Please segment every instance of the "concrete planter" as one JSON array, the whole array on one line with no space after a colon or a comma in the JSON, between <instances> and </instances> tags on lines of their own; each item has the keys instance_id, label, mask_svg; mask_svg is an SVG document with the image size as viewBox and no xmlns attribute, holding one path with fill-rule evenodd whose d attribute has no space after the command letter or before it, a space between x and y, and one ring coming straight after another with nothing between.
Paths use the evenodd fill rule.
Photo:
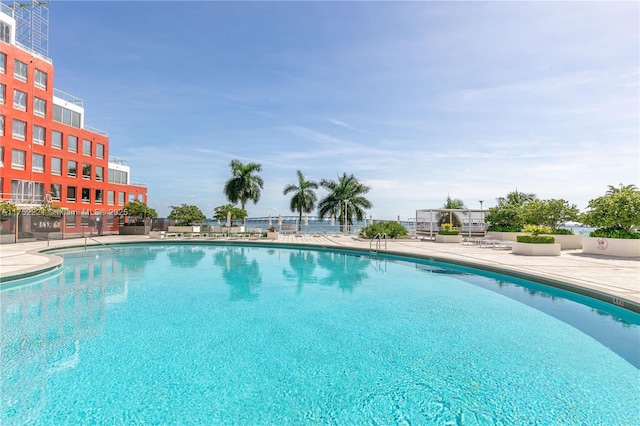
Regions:
<instances>
[{"instance_id":1,"label":"concrete planter","mask_svg":"<svg viewBox=\"0 0 640 426\"><path fill-rule=\"evenodd\" d=\"M149 236L150 239L160 239L164 238L165 234L164 236L165 232L163 231L150 231L148 236Z\"/></svg>"},{"instance_id":2,"label":"concrete planter","mask_svg":"<svg viewBox=\"0 0 640 426\"><path fill-rule=\"evenodd\" d=\"M168 228L168 232L173 233L187 233L200 232L200 226L169 226Z\"/></svg>"},{"instance_id":3,"label":"concrete planter","mask_svg":"<svg viewBox=\"0 0 640 426\"><path fill-rule=\"evenodd\" d=\"M621 257L640 257L640 239L626 239L608 238L584 237L582 243L582 249L584 254L597 254Z\"/></svg>"},{"instance_id":4,"label":"concrete planter","mask_svg":"<svg viewBox=\"0 0 640 426\"><path fill-rule=\"evenodd\" d=\"M119 228L119 234L122 235L148 235L150 231L150 226L122 226L120 227Z\"/></svg>"},{"instance_id":5,"label":"concrete planter","mask_svg":"<svg viewBox=\"0 0 640 426\"><path fill-rule=\"evenodd\" d=\"M561 252L561 244L557 243L549 244L540 244L528 243L514 242L512 249L512 253L517 255L540 256L560 256Z\"/></svg>"},{"instance_id":6,"label":"concrete planter","mask_svg":"<svg viewBox=\"0 0 640 426\"><path fill-rule=\"evenodd\" d=\"M435 241L438 243L462 243L462 235L446 235L436 234L435 237Z\"/></svg>"},{"instance_id":7,"label":"concrete planter","mask_svg":"<svg viewBox=\"0 0 640 426\"><path fill-rule=\"evenodd\" d=\"M556 243L560 244L562 250L573 249L581 249L584 236L580 235L573 235L551 234L543 234L548 235L554 237Z\"/></svg>"},{"instance_id":8,"label":"concrete planter","mask_svg":"<svg viewBox=\"0 0 640 426\"><path fill-rule=\"evenodd\" d=\"M520 232L496 232L492 231L487 233L487 236L491 236L492 239L503 241L511 241L516 242L517 240L517 236L527 235L526 233Z\"/></svg>"},{"instance_id":9,"label":"concrete planter","mask_svg":"<svg viewBox=\"0 0 640 426\"><path fill-rule=\"evenodd\" d=\"M267 231L267 237L265 238L272 240L276 240L279 238L279 234L277 231L271 232L272 231Z\"/></svg>"}]
</instances>

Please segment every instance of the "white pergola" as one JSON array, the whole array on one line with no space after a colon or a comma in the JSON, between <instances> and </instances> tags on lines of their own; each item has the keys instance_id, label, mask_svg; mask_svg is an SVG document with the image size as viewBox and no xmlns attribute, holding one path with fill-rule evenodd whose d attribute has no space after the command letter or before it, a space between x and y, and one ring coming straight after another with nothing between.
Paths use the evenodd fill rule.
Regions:
<instances>
[{"instance_id":1,"label":"white pergola","mask_svg":"<svg viewBox=\"0 0 640 426\"><path fill-rule=\"evenodd\" d=\"M439 229L439 221L442 216L449 215L449 223L453 222L454 215L463 226L452 228L459 230L461 235L476 236L480 235L485 236L486 224L484 218L490 210L476 209L449 209L435 208L433 209L424 209L416 210L415 225L416 234L428 234L429 238L433 238Z\"/></svg>"}]
</instances>

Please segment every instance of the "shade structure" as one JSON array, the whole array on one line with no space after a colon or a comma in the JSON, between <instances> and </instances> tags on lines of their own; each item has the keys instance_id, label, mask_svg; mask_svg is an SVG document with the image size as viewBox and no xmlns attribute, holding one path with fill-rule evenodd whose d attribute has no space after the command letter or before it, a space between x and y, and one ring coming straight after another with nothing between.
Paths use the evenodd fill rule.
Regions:
<instances>
[{"instance_id":1,"label":"shade structure","mask_svg":"<svg viewBox=\"0 0 640 426\"><path fill-rule=\"evenodd\" d=\"M227 218L226 225L227 227L231 227L231 213L230 210L227 214Z\"/></svg>"},{"instance_id":2,"label":"shade structure","mask_svg":"<svg viewBox=\"0 0 640 426\"><path fill-rule=\"evenodd\" d=\"M332 215L330 221L330 226L333 227L335 226L335 215Z\"/></svg>"},{"instance_id":3,"label":"shade structure","mask_svg":"<svg viewBox=\"0 0 640 426\"><path fill-rule=\"evenodd\" d=\"M309 225L308 216L309 215L305 214L304 219L304 226L308 227Z\"/></svg>"},{"instance_id":4,"label":"shade structure","mask_svg":"<svg viewBox=\"0 0 640 426\"><path fill-rule=\"evenodd\" d=\"M282 216L283 215L279 214L278 219L278 225L280 229L282 226Z\"/></svg>"},{"instance_id":5,"label":"shade structure","mask_svg":"<svg viewBox=\"0 0 640 426\"><path fill-rule=\"evenodd\" d=\"M269 215L268 220L268 226L271 227L272 225L272 219L271 215Z\"/></svg>"}]
</instances>

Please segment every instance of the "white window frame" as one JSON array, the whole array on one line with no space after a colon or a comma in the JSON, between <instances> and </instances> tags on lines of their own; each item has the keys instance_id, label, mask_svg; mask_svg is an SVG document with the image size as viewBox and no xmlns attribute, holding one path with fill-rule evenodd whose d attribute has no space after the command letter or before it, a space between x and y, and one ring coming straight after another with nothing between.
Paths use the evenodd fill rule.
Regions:
<instances>
[{"instance_id":1,"label":"white window frame","mask_svg":"<svg viewBox=\"0 0 640 426\"><path fill-rule=\"evenodd\" d=\"M13 98L13 108L22 111L26 111L27 109L28 95L27 93L17 89L14 89Z\"/></svg>"},{"instance_id":2,"label":"white window frame","mask_svg":"<svg viewBox=\"0 0 640 426\"><path fill-rule=\"evenodd\" d=\"M105 150L104 144L98 143L96 143L96 157L99 158L104 158L104 154Z\"/></svg>"},{"instance_id":3,"label":"white window frame","mask_svg":"<svg viewBox=\"0 0 640 426\"><path fill-rule=\"evenodd\" d=\"M46 100L42 99L43 98L34 97L34 101L33 110L34 114L41 117L45 117L46 115Z\"/></svg>"},{"instance_id":4,"label":"white window frame","mask_svg":"<svg viewBox=\"0 0 640 426\"><path fill-rule=\"evenodd\" d=\"M55 131L52 131L52 141L51 146L54 148L58 149L62 149L63 147L63 136L62 132L57 131L53 130ZM59 135L59 144L56 144L56 135Z\"/></svg>"},{"instance_id":5,"label":"white window frame","mask_svg":"<svg viewBox=\"0 0 640 426\"><path fill-rule=\"evenodd\" d=\"M102 166L95 166L95 180L100 182L104 181L104 167Z\"/></svg>"},{"instance_id":6,"label":"white window frame","mask_svg":"<svg viewBox=\"0 0 640 426\"><path fill-rule=\"evenodd\" d=\"M25 63L17 59L14 59L14 77L19 80L25 82L29 81L28 80L28 64Z\"/></svg>"},{"instance_id":7,"label":"white window frame","mask_svg":"<svg viewBox=\"0 0 640 426\"><path fill-rule=\"evenodd\" d=\"M78 165L77 161L71 160L67 160L67 176L70 177L77 177L78 171ZM75 173L72 173L70 167L71 163L75 164Z\"/></svg>"},{"instance_id":8,"label":"white window frame","mask_svg":"<svg viewBox=\"0 0 640 426\"><path fill-rule=\"evenodd\" d=\"M62 173L62 158L56 157L51 157L51 174L54 175L61 175ZM56 168L55 166L56 162L58 167Z\"/></svg>"},{"instance_id":9,"label":"white window frame","mask_svg":"<svg viewBox=\"0 0 640 426\"><path fill-rule=\"evenodd\" d=\"M13 119L12 126L12 137L15 139L24 141L25 139L26 141L26 122L17 119ZM18 132L21 128L22 132Z\"/></svg>"},{"instance_id":10,"label":"white window frame","mask_svg":"<svg viewBox=\"0 0 640 426\"><path fill-rule=\"evenodd\" d=\"M4 130L5 128L5 117L4 115L0 115L0 136L4 136L5 132Z\"/></svg>"},{"instance_id":11,"label":"white window frame","mask_svg":"<svg viewBox=\"0 0 640 426\"><path fill-rule=\"evenodd\" d=\"M32 135L32 140L34 144L43 145L45 145L46 137L46 131L45 127L34 124L33 126Z\"/></svg>"},{"instance_id":12,"label":"white window frame","mask_svg":"<svg viewBox=\"0 0 640 426\"><path fill-rule=\"evenodd\" d=\"M91 156L92 154L92 141L85 139L83 139L83 155L87 156ZM88 143L88 153L86 149Z\"/></svg>"},{"instance_id":13,"label":"white window frame","mask_svg":"<svg viewBox=\"0 0 640 426\"><path fill-rule=\"evenodd\" d=\"M36 153L32 153L32 171L44 173L44 166L45 156L41 154Z\"/></svg>"},{"instance_id":14,"label":"white window frame","mask_svg":"<svg viewBox=\"0 0 640 426\"><path fill-rule=\"evenodd\" d=\"M76 153L78 152L78 137L73 135L68 135L67 140L67 147L69 152L73 152ZM74 141L75 139L75 148L76 149L72 150L72 145L71 141Z\"/></svg>"},{"instance_id":15,"label":"white window frame","mask_svg":"<svg viewBox=\"0 0 640 426\"><path fill-rule=\"evenodd\" d=\"M26 151L16 149L12 149L12 169L23 170L25 169L26 155Z\"/></svg>"},{"instance_id":16,"label":"white window frame","mask_svg":"<svg viewBox=\"0 0 640 426\"><path fill-rule=\"evenodd\" d=\"M60 184L51 183L50 185L50 189L49 194L51 198L51 200L58 201L61 199L62 185ZM53 188L56 187L58 193L56 197L54 194Z\"/></svg>"},{"instance_id":17,"label":"white window frame","mask_svg":"<svg viewBox=\"0 0 640 426\"><path fill-rule=\"evenodd\" d=\"M6 67L7 57L5 53L1 52L0 53L0 72L3 74L7 73L6 72Z\"/></svg>"},{"instance_id":18,"label":"white window frame","mask_svg":"<svg viewBox=\"0 0 640 426\"><path fill-rule=\"evenodd\" d=\"M34 81L34 85L39 88L46 90L47 86L47 80L48 76L46 72L43 71L36 68L35 70Z\"/></svg>"},{"instance_id":19,"label":"white window frame","mask_svg":"<svg viewBox=\"0 0 640 426\"><path fill-rule=\"evenodd\" d=\"M6 85L4 84L0 84L0 105L4 105L6 101Z\"/></svg>"}]
</instances>

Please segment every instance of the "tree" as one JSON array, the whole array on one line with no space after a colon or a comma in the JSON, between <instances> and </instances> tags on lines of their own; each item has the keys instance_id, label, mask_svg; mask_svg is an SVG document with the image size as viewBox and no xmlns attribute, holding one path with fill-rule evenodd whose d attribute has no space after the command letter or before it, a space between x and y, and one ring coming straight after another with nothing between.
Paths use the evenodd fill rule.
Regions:
<instances>
[{"instance_id":1,"label":"tree","mask_svg":"<svg viewBox=\"0 0 640 426\"><path fill-rule=\"evenodd\" d=\"M6 201L2 201L1 203L0 201L0 216L10 216L15 214L19 211L16 205L12 203Z\"/></svg>"},{"instance_id":2,"label":"tree","mask_svg":"<svg viewBox=\"0 0 640 426\"><path fill-rule=\"evenodd\" d=\"M508 193L506 197L500 197L496 199L497 203L496 207L489 208L489 213L485 216L485 221L491 224L487 230L490 231L498 231L517 232L521 230L524 225L524 222L522 214L523 206L536 198L535 194L519 192L517 189L515 191Z\"/></svg>"},{"instance_id":3,"label":"tree","mask_svg":"<svg viewBox=\"0 0 640 426\"><path fill-rule=\"evenodd\" d=\"M585 224L600 228L611 228L618 229L630 232L637 230L640 226L640 190L634 185L623 186L622 183L618 189L610 185L608 191L603 196L590 200L588 204L588 211L584 213L580 216L580 221Z\"/></svg>"},{"instance_id":4,"label":"tree","mask_svg":"<svg viewBox=\"0 0 640 426\"><path fill-rule=\"evenodd\" d=\"M371 188L360 183L352 174L348 176L344 173L335 181L322 179L320 185L329 191L329 194L320 201L318 205L318 214L320 219L333 215L338 217L341 227L351 225L355 214L356 220L363 220L365 216L364 209L368 209L373 206L371 202L363 196L368 193Z\"/></svg>"},{"instance_id":5,"label":"tree","mask_svg":"<svg viewBox=\"0 0 640 426\"><path fill-rule=\"evenodd\" d=\"M255 173L261 172L262 168L260 164L252 163L244 164L238 160L232 160L230 165L232 172L232 177L225 183L224 192L228 200L232 203L241 202L241 210L245 210L246 203L250 200L256 204L259 200L264 183L261 177Z\"/></svg>"},{"instance_id":6,"label":"tree","mask_svg":"<svg viewBox=\"0 0 640 426\"><path fill-rule=\"evenodd\" d=\"M283 195L286 195L291 192L295 192L290 203L290 210L293 212L299 212L299 217L298 226L301 226L303 213L309 213L313 211L317 198L315 193L313 190L318 188L318 183L311 181L307 181L301 171L297 169L298 185L290 184L284 187L283 191Z\"/></svg>"},{"instance_id":7,"label":"tree","mask_svg":"<svg viewBox=\"0 0 640 426\"><path fill-rule=\"evenodd\" d=\"M157 218L158 216L157 212L152 208L148 207L144 202L137 200L132 200L125 205L123 209L127 216L133 219L134 223L143 223L145 218Z\"/></svg>"},{"instance_id":8,"label":"tree","mask_svg":"<svg viewBox=\"0 0 640 426\"><path fill-rule=\"evenodd\" d=\"M223 222L227 220L228 213L231 212L231 221L240 220L244 220L247 216L247 212L237 207L232 204L227 204L220 206L216 207L214 213L214 218Z\"/></svg>"},{"instance_id":9,"label":"tree","mask_svg":"<svg viewBox=\"0 0 640 426\"><path fill-rule=\"evenodd\" d=\"M461 227L462 223L455 213L451 212L442 212L438 214L438 225L442 226L443 224L447 223L453 226L457 227ZM445 203L442 209L462 209L466 208L464 202L460 199L453 199L448 195Z\"/></svg>"},{"instance_id":10,"label":"tree","mask_svg":"<svg viewBox=\"0 0 640 426\"><path fill-rule=\"evenodd\" d=\"M550 228L553 233L562 223L569 221L574 221L578 219L579 211L575 205L570 205L565 199L557 199L541 200L535 199L525 204L522 208L522 217L525 224L534 225L541 225Z\"/></svg>"},{"instance_id":11,"label":"tree","mask_svg":"<svg viewBox=\"0 0 640 426\"><path fill-rule=\"evenodd\" d=\"M167 219L175 220L178 226L190 226L196 223L203 222L206 218L202 211L196 206L184 204L180 206L169 206L173 209Z\"/></svg>"}]
</instances>

